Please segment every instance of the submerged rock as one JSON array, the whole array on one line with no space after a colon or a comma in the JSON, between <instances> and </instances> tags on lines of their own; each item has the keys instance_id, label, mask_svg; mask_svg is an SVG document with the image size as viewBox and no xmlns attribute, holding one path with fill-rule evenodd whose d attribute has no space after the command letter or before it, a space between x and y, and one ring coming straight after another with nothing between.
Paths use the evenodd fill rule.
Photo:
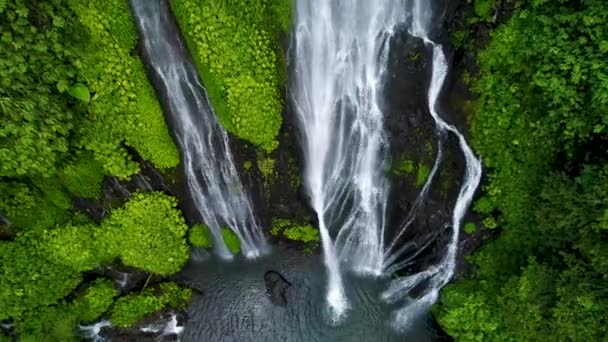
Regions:
<instances>
[{"instance_id":1,"label":"submerged rock","mask_svg":"<svg viewBox=\"0 0 608 342\"><path fill-rule=\"evenodd\" d=\"M288 281L279 273L272 270L270 270L265 273L264 278L268 294L270 295L270 299L273 304L283 306L287 304L287 300L286 291L292 284Z\"/></svg>"}]
</instances>

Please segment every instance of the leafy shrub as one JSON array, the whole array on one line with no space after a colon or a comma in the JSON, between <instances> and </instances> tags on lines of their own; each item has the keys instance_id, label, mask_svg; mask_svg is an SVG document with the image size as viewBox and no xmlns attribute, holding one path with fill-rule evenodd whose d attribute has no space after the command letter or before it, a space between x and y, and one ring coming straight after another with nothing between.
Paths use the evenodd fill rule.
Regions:
<instances>
[{"instance_id":1,"label":"leafy shrub","mask_svg":"<svg viewBox=\"0 0 608 342\"><path fill-rule=\"evenodd\" d=\"M33 336L46 336L45 341L55 341L59 342L77 340L73 337L75 330L75 325L81 322L87 322L94 321L109 309L118 293L114 288L111 281L104 279L99 279L92 283L85 291L85 293L77 298L72 302L61 301L54 305L43 306L27 312L15 322L15 327L20 336L28 335Z\"/></svg>"},{"instance_id":2,"label":"leafy shrub","mask_svg":"<svg viewBox=\"0 0 608 342\"><path fill-rule=\"evenodd\" d=\"M12 318L18 318L26 311L35 309L41 306L52 305L70 293L81 281L81 276L70 267L48 261L45 254L34 244L29 242L26 237L21 237L15 242L0 241L0 267L3 271L0 281L0 320Z\"/></svg>"},{"instance_id":3,"label":"leafy shrub","mask_svg":"<svg viewBox=\"0 0 608 342\"><path fill-rule=\"evenodd\" d=\"M196 247L203 248L211 248L213 244L213 241L208 227L199 224L194 226L190 229L189 236L189 240L192 245Z\"/></svg>"},{"instance_id":4,"label":"leafy shrub","mask_svg":"<svg viewBox=\"0 0 608 342\"><path fill-rule=\"evenodd\" d=\"M96 320L98 318L109 309L118 293L111 281L106 279L99 279L92 283L81 297L77 298L72 304L73 310L78 313L78 319L82 322L88 322Z\"/></svg>"},{"instance_id":5,"label":"leafy shrub","mask_svg":"<svg viewBox=\"0 0 608 342\"><path fill-rule=\"evenodd\" d=\"M466 234L472 234L476 232L477 230L476 224L469 222L464 225L463 230Z\"/></svg>"},{"instance_id":6,"label":"leafy shrub","mask_svg":"<svg viewBox=\"0 0 608 342\"><path fill-rule=\"evenodd\" d=\"M45 232L43 247L48 259L54 262L71 267L76 271L81 272L92 269L98 266L103 262L108 262L102 257L103 253L98 250L94 235L94 225L88 225L76 226L69 225L51 230Z\"/></svg>"},{"instance_id":7,"label":"leafy shrub","mask_svg":"<svg viewBox=\"0 0 608 342\"><path fill-rule=\"evenodd\" d=\"M126 150L120 145L124 141L137 150L143 158L162 168L175 167L179 161L178 152L169 135L160 106L148 81L143 64L137 57L131 56L131 52L136 46L137 34L129 12L128 3L120 0L102 1L73 0L69 2L70 7L76 14L79 21L87 30L90 41L89 50L84 55L78 80L85 84L95 95L87 107L89 116L87 123L81 127L82 144L85 148L94 152L95 157L103 166L106 173L126 178L138 172L137 165L131 161Z\"/></svg>"},{"instance_id":8,"label":"leafy shrub","mask_svg":"<svg viewBox=\"0 0 608 342\"><path fill-rule=\"evenodd\" d=\"M180 288L176 283L164 283L159 285L145 290L140 294L132 294L119 298L114 305L110 317L111 322L116 326L125 328L131 327L147 315L152 313L170 308L183 308L191 298L192 290Z\"/></svg>"},{"instance_id":9,"label":"leafy shrub","mask_svg":"<svg viewBox=\"0 0 608 342\"><path fill-rule=\"evenodd\" d=\"M193 0L179 0L172 3L175 14L188 43L217 114L225 127L239 137L247 140L261 147L267 152L274 150L278 144L276 140L282 121L281 113L282 105L280 90L284 81L281 77L283 66L275 36L276 32L288 28L291 9L291 0L279 0L267 1L257 0L244 2L236 0L215 1Z\"/></svg>"},{"instance_id":10,"label":"leafy shrub","mask_svg":"<svg viewBox=\"0 0 608 342\"><path fill-rule=\"evenodd\" d=\"M289 220L285 219L273 219L272 223L271 234L275 236L283 236L290 240L303 242L306 243L318 243L320 239L319 230L310 225L299 225Z\"/></svg>"},{"instance_id":11,"label":"leafy shrub","mask_svg":"<svg viewBox=\"0 0 608 342\"><path fill-rule=\"evenodd\" d=\"M104 221L102 227L96 231L95 236L104 246L99 248L109 251L113 255L119 256L124 264L160 274L171 274L177 272L184 265L188 258L188 250L185 239L185 235L188 228L179 210L176 209L177 199L160 193L138 193L133 195L123 208L115 209L110 217Z\"/></svg>"}]
</instances>

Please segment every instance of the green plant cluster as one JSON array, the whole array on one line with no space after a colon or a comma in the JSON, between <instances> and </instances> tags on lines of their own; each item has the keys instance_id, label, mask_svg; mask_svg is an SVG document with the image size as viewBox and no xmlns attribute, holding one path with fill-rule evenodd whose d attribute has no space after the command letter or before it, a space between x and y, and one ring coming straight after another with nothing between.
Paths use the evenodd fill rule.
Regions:
<instances>
[{"instance_id":1,"label":"green plant cluster","mask_svg":"<svg viewBox=\"0 0 608 342\"><path fill-rule=\"evenodd\" d=\"M395 166L394 166L392 171L395 175L399 176L410 175L415 172L415 186L419 187L423 186L427 179L431 171L429 166L422 161L415 163L414 161L407 159L403 159ZM432 147L428 150L432 151Z\"/></svg>"},{"instance_id":2,"label":"green plant cluster","mask_svg":"<svg viewBox=\"0 0 608 342\"><path fill-rule=\"evenodd\" d=\"M114 287L111 281L104 279L98 279L89 285L89 287L80 295L70 302L63 300L56 304L37 308L36 310L27 311L20 319L15 322L15 328L21 338L26 336L40 340L61 342L68 341L77 341L74 335L75 329L75 325L82 322L92 322L109 310L118 292Z\"/></svg>"},{"instance_id":3,"label":"green plant cluster","mask_svg":"<svg viewBox=\"0 0 608 342\"><path fill-rule=\"evenodd\" d=\"M213 242L211 234L207 226L201 224L197 224L190 229L188 238L191 245L200 248L204 248L208 249L213 246Z\"/></svg>"},{"instance_id":4,"label":"green plant cluster","mask_svg":"<svg viewBox=\"0 0 608 342\"><path fill-rule=\"evenodd\" d=\"M177 272L188 257L185 235L187 228L173 198L162 194L137 194L123 207L116 210L99 225L72 211L73 197L98 198L105 175L128 178L139 170L127 147L160 168L175 167L179 162L177 150L171 140L158 103L148 82L141 62L133 53L137 38L126 1L51 0L47 1L0 0L0 211L12 224L10 232L0 243L0 320L12 320L21 340L69 341L73 339L74 326L77 322L94 320L112 304L115 291L107 281L94 282L82 295L83 273L119 260L124 264L161 274Z\"/></svg>"},{"instance_id":5,"label":"green plant cluster","mask_svg":"<svg viewBox=\"0 0 608 342\"><path fill-rule=\"evenodd\" d=\"M0 320L13 319L25 327L18 331L24 333L38 333L34 326L28 322L33 319L44 320L46 316L63 317L40 326L42 330L52 328L56 322L75 322L72 312L78 312L77 318L82 321L93 320L99 316L98 312L109 305L102 299L112 297L114 292L104 282L92 287L85 295L66 306L64 298L72 295L81 282L83 273L120 259L123 264L158 274L170 274L179 271L188 259L188 252L185 237L187 227L176 205L176 199L161 193L134 194L124 207L116 209L99 225L77 216L69 223L40 231L32 230L20 233L13 241L0 241L0 269L4 270L0 281Z\"/></svg>"},{"instance_id":6,"label":"green plant cluster","mask_svg":"<svg viewBox=\"0 0 608 342\"><path fill-rule=\"evenodd\" d=\"M221 231L222 237L228 249L234 254L235 254L239 253L241 249L240 242L240 241L237 235L230 229L226 227L224 227Z\"/></svg>"},{"instance_id":7,"label":"green plant cluster","mask_svg":"<svg viewBox=\"0 0 608 342\"><path fill-rule=\"evenodd\" d=\"M89 170L94 170L88 156L80 160L73 158L85 151L93 151L92 155L101 167L95 171L96 176L108 174L126 178L137 172L137 167L122 144L133 146L142 157L163 168L176 166L179 162L177 150L171 140L158 103L148 82L141 61L130 54L136 43L136 33L129 15L127 2L119 0L107 1L75 1L60 0L41 2L9 0L0 16L1 33L0 40L0 119L0 177L55 177L65 168L63 173L69 181L78 168L87 167L84 163L89 163ZM76 189L92 197L95 189ZM99 182L91 182L91 187Z\"/></svg>"},{"instance_id":8,"label":"green plant cluster","mask_svg":"<svg viewBox=\"0 0 608 342\"><path fill-rule=\"evenodd\" d=\"M192 289L182 288L175 283L162 283L153 287L147 288L141 293L128 295L120 298L114 303L111 310L110 319L113 325L124 328L131 327L147 315L156 312L169 309L180 309L185 307L189 301L192 295Z\"/></svg>"},{"instance_id":9,"label":"green plant cluster","mask_svg":"<svg viewBox=\"0 0 608 342\"><path fill-rule=\"evenodd\" d=\"M488 243L471 258L477 270L471 277L444 288L437 314L440 323L451 336L462 341L602 341L608 336L608 198L608 145L606 141L608 126L608 2L597 0L580 2L561 0L531 0L492 34L490 44L478 55L479 75L474 89L478 95L478 107L472 131L474 144L487 166L488 178L484 196L474 207L484 218L484 226L500 230L498 238Z\"/></svg>"},{"instance_id":10,"label":"green plant cluster","mask_svg":"<svg viewBox=\"0 0 608 342\"><path fill-rule=\"evenodd\" d=\"M128 1L114 0L105 1L71 0L69 3L83 27L88 30L90 47L83 55L83 67L79 78L95 95L88 106L88 124L82 128L84 137L83 142L87 149L94 151L96 157L102 164L107 173L126 178L137 172L137 165L128 159L126 150L122 146L122 141L135 148L143 158L162 168L176 167L179 161L178 152L169 135L160 106L148 81L143 64L139 58L131 55L136 46L137 33L129 12Z\"/></svg>"},{"instance_id":11,"label":"green plant cluster","mask_svg":"<svg viewBox=\"0 0 608 342\"><path fill-rule=\"evenodd\" d=\"M278 237L281 236L293 241L297 241L305 243L314 245L318 244L320 237L319 230L308 224L304 225L300 225L295 223L290 220L286 219L275 218L272 222L271 234Z\"/></svg>"},{"instance_id":12,"label":"green plant cluster","mask_svg":"<svg viewBox=\"0 0 608 342\"><path fill-rule=\"evenodd\" d=\"M277 35L290 29L291 0L176 0L172 4L175 14L192 52L200 75L204 82L211 101L224 127L237 136L253 143L267 152L273 151L278 145L276 138L282 123L282 104L281 93L285 80L285 74L281 49L278 45Z\"/></svg>"},{"instance_id":13,"label":"green plant cluster","mask_svg":"<svg viewBox=\"0 0 608 342\"><path fill-rule=\"evenodd\" d=\"M175 198L159 193L140 193L134 195L123 208L115 209L107 220L103 224L103 229L99 231L100 237L97 239L105 244L104 250L113 255L117 255L124 264L160 274L171 274L180 270L187 260L189 255L185 237L188 228L180 212L176 207L178 202Z\"/></svg>"}]
</instances>

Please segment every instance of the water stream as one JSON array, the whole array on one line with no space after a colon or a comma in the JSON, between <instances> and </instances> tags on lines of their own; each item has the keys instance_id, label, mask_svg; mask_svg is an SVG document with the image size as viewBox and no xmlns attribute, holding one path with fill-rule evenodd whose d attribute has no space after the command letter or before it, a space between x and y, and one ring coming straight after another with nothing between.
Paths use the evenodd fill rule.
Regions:
<instances>
[{"instance_id":1,"label":"water stream","mask_svg":"<svg viewBox=\"0 0 608 342\"><path fill-rule=\"evenodd\" d=\"M481 164L458 129L441 118L438 107L439 98L448 70L448 65L442 47L428 37L434 16L430 1L368 0L349 1L301 0L297 2L293 36L294 56L291 92L302 132L305 161L304 179L313 209L317 211L328 278L326 302L335 321L339 321L350 307L342 278L346 269L357 274L380 276L403 270L411 252L407 245L397 246L399 239L412 223L420 206L424 201L443 157L443 142L446 134L455 134L466 163L464 175L450 224L453 233L440 261L415 274L393 280L381 297L389 303L403 302L407 303L393 315L397 326L408 325L414 317L424 313L437 298L438 292L453 276L461 222L481 178ZM391 241L385 241L385 218L389 186L385 176L387 143L383 128L383 87L391 38L408 24L410 35L423 40L433 53L432 77L428 92L429 111L436 125L438 150L434 165L407 218ZM425 291L415 299L407 299L408 291L425 281ZM412 253L417 254L425 246L419 246Z\"/></svg>"},{"instance_id":2,"label":"water stream","mask_svg":"<svg viewBox=\"0 0 608 342\"><path fill-rule=\"evenodd\" d=\"M405 21L405 12L400 1L381 0L377 1L310 0L297 2L293 38L293 74L291 88L292 99L298 116L303 137L305 164L304 179L313 209L317 212L328 275L327 301L334 317L338 320L349 308L341 278L341 265L359 274L381 275L383 271L385 217L389 183L385 177L387 141L383 126L383 114L381 108L383 79L386 73L390 39L398 25Z\"/></svg>"},{"instance_id":3,"label":"water stream","mask_svg":"<svg viewBox=\"0 0 608 342\"><path fill-rule=\"evenodd\" d=\"M188 189L197 211L213 235L215 252L225 260L234 257L227 248L222 238L221 229L226 226L233 230L240 239L242 252L247 257L256 257L266 252L268 248L261 229L254 215L253 207L242 185L229 148L227 134L216 117L210 104L205 90L198 80L197 72L188 54L166 1L162 0L131 0L132 11L140 34L140 44L156 90L165 106L165 112L174 127L174 135L181 151L183 167Z\"/></svg>"}]
</instances>

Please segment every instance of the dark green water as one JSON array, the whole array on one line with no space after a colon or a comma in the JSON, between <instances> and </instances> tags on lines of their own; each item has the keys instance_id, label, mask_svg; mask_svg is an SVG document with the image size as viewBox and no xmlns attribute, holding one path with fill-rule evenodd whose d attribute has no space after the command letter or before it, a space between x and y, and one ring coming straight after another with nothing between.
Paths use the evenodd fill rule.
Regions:
<instances>
[{"instance_id":1,"label":"dark green water","mask_svg":"<svg viewBox=\"0 0 608 342\"><path fill-rule=\"evenodd\" d=\"M275 247L272 254L255 261L239 260L229 263L211 259L201 262L192 262L180 273L180 277L204 292L188 309L189 318L182 336L182 341L403 341L434 341L437 337L430 325L428 317L423 317L400 334L389 325L392 308L382 303L378 296L386 286L386 280L356 278L346 275L344 281L347 295L352 306L345 321L333 325L327 314L324 299L326 276L322 261L318 256L308 256L297 252ZM287 291L287 306L274 305L265 291L264 273L269 270L279 271L292 285Z\"/></svg>"}]
</instances>

